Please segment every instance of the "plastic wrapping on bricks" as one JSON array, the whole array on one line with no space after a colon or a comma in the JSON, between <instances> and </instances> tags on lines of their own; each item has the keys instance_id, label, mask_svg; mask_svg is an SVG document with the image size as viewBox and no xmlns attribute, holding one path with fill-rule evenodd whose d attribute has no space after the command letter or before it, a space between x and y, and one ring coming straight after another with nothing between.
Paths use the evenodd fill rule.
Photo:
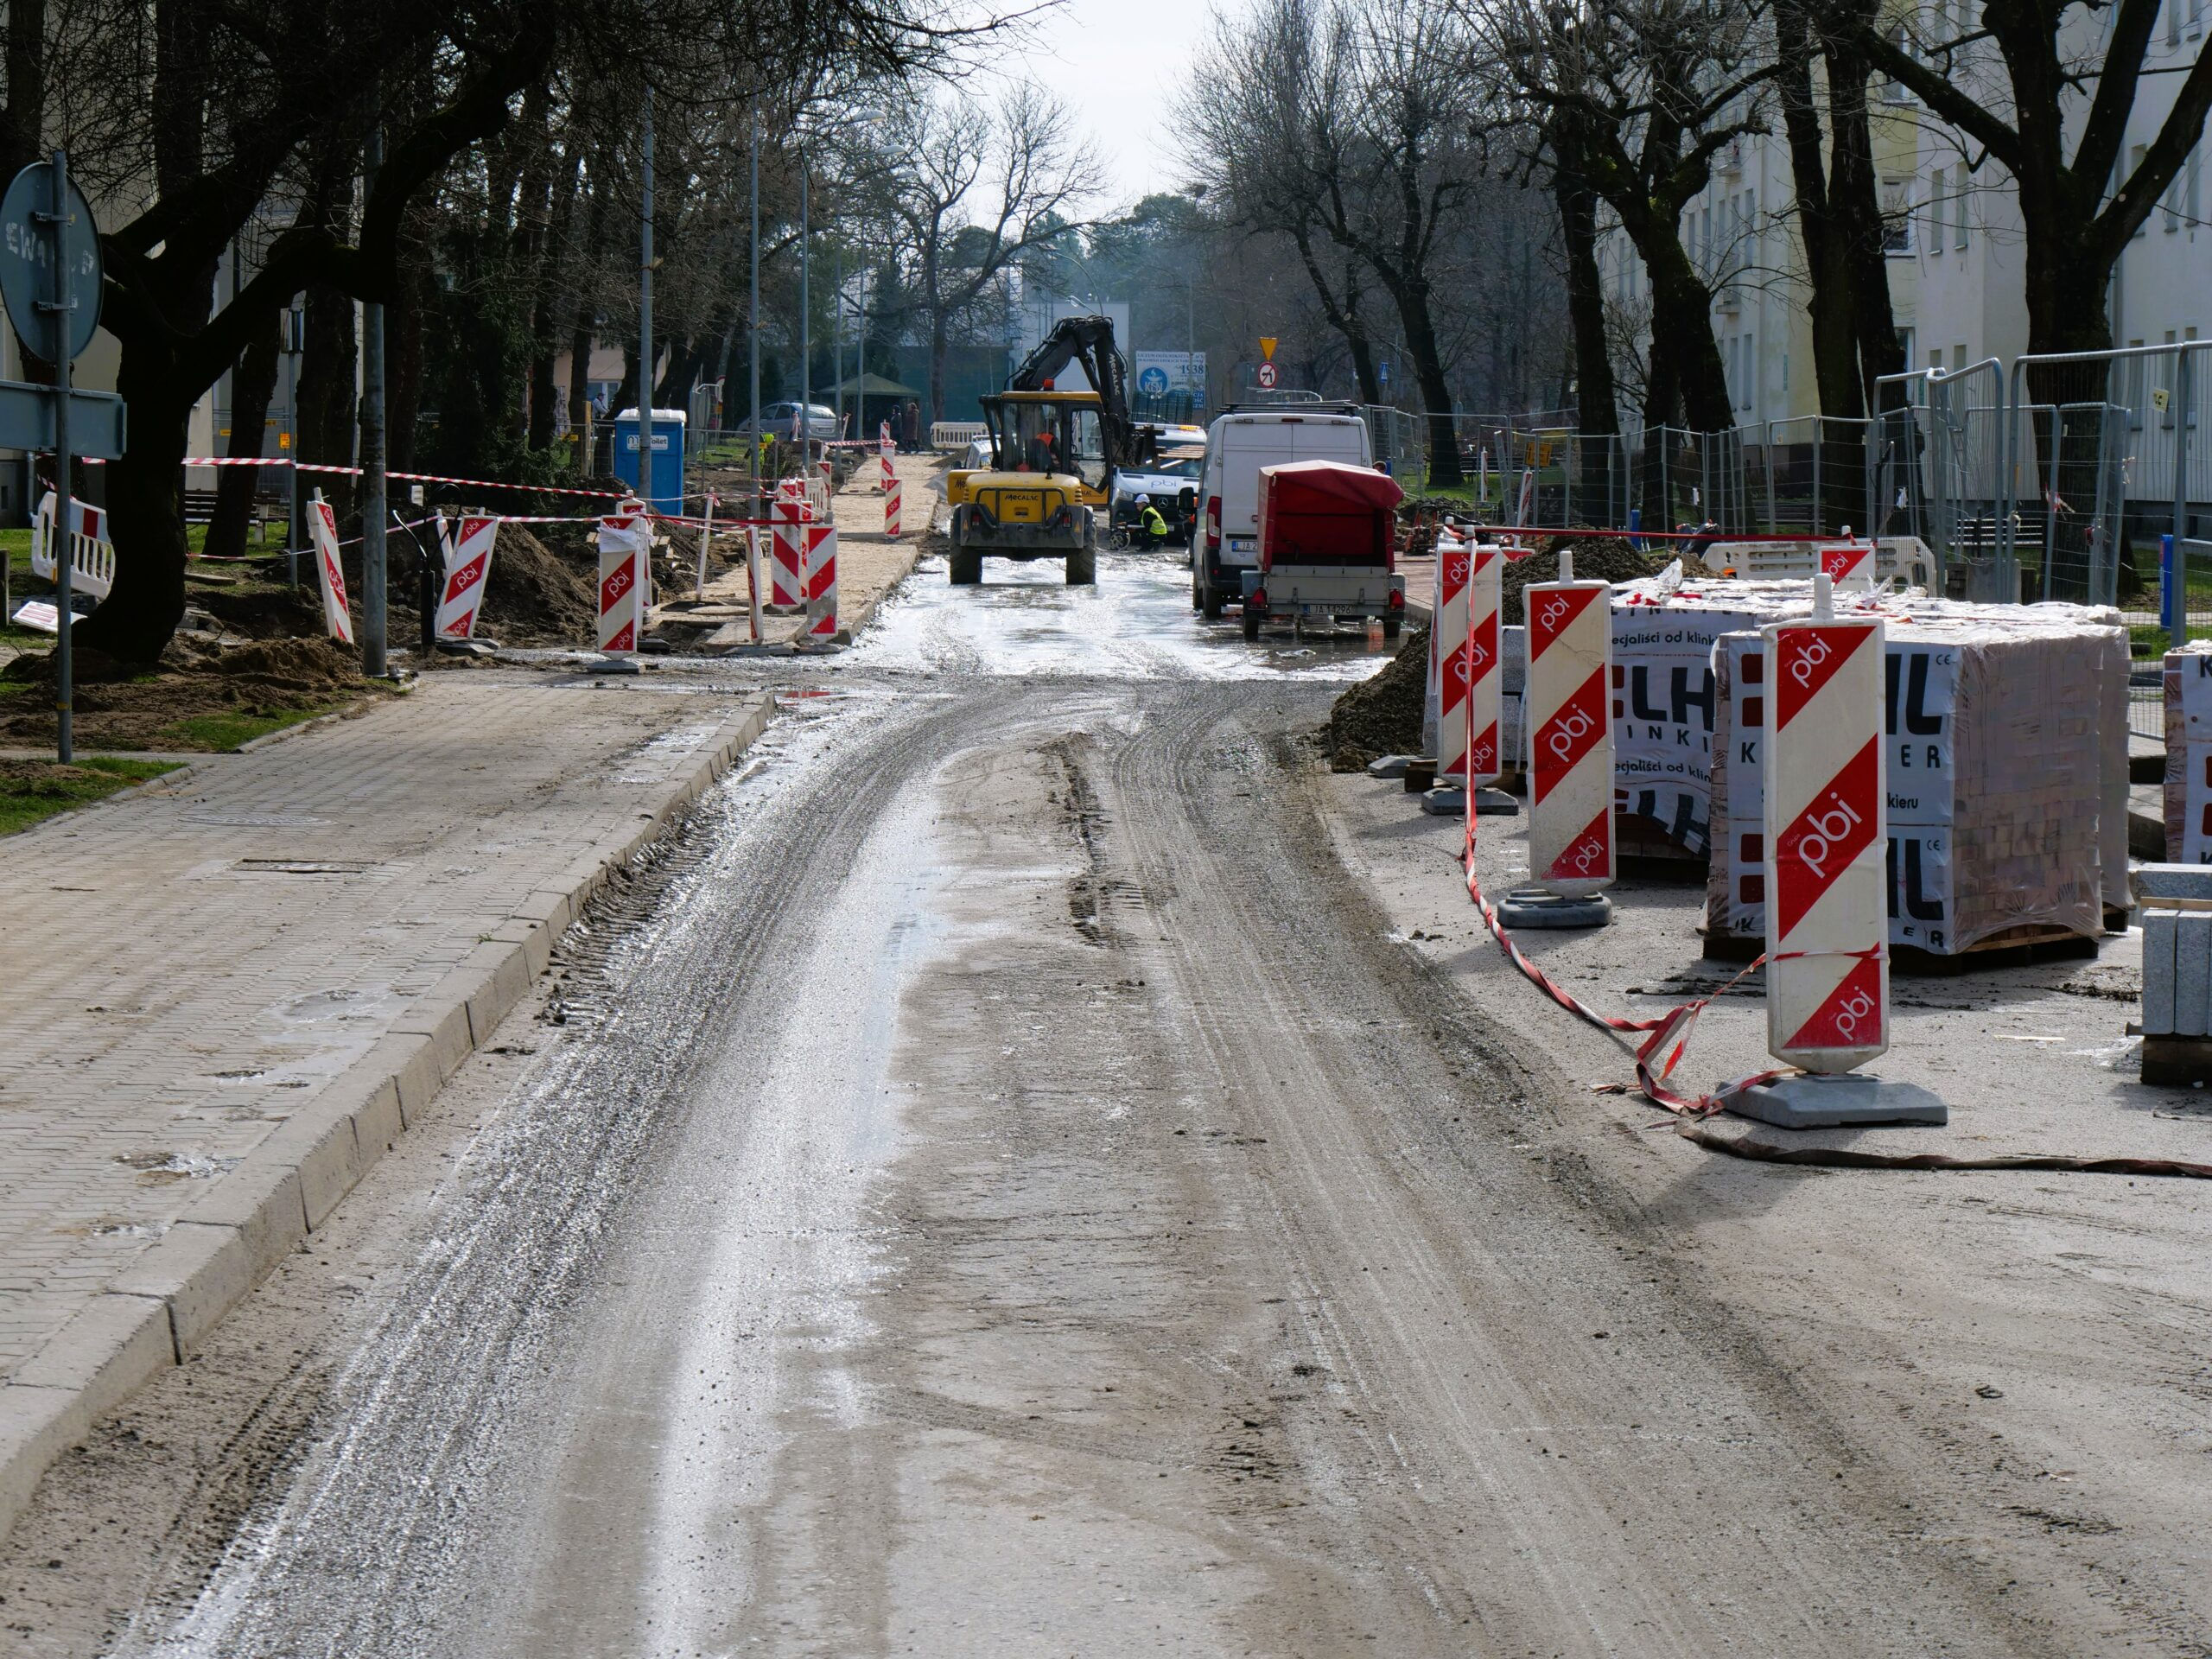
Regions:
<instances>
[{"instance_id":1,"label":"plastic wrapping on bricks","mask_svg":"<svg viewBox=\"0 0 2212 1659\"><path fill-rule=\"evenodd\" d=\"M450 526L442 514L436 521L444 571L435 617L436 638L459 641L472 639L486 590L489 568L499 520L490 517L464 517Z\"/></svg>"},{"instance_id":2,"label":"plastic wrapping on bricks","mask_svg":"<svg viewBox=\"0 0 2212 1659\"><path fill-rule=\"evenodd\" d=\"M1844 1073L1887 1050L1888 842L1885 835L1883 625L1876 616L1852 616L1777 623L1765 627L1766 738L1764 751L1769 1051L1784 1062L1819 1073Z\"/></svg>"},{"instance_id":3,"label":"plastic wrapping on bricks","mask_svg":"<svg viewBox=\"0 0 2212 1659\"><path fill-rule=\"evenodd\" d=\"M327 631L332 638L351 646L354 642L334 517L331 505L318 492L308 504L308 517L311 537L315 544L321 592Z\"/></svg>"},{"instance_id":4,"label":"plastic wrapping on bricks","mask_svg":"<svg viewBox=\"0 0 2212 1659\"><path fill-rule=\"evenodd\" d=\"M652 535L651 522L639 504L624 504L637 509L609 515L600 521L598 541L600 559L598 644L607 653L632 652L638 649L650 596L649 554Z\"/></svg>"},{"instance_id":5,"label":"plastic wrapping on bricks","mask_svg":"<svg viewBox=\"0 0 2212 1659\"><path fill-rule=\"evenodd\" d=\"M1610 587L1600 581L1532 584L1523 591L1529 628L1525 728L1529 734L1529 869L1533 882L1562 897L1579 898L1599 894L1613 879Z\"/></svg>"}]
</instances>

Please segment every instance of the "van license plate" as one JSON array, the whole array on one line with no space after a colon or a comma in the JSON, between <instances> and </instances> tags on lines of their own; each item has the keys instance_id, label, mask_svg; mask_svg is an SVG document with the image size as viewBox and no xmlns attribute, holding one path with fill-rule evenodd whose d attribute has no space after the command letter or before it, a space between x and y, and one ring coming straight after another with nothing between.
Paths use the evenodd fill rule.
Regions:
<instances>
[{"instance_id":1,"label":"van license plate","mask_svg":"<svg viewBox=\"0 0 2212 1659\"><path fill-rule=\"evenodd\" d=\"M1255 544L1255 538L1231 537L1229 540L1229 546L1233 552L1249 553L1253 550Z\"/></svg>"}]
</instances>

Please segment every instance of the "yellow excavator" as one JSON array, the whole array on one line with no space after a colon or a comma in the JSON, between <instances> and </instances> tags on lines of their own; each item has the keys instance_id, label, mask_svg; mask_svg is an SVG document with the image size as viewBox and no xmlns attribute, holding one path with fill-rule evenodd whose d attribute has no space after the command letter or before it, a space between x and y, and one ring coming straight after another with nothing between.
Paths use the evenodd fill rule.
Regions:
<instances>
[{"instance_id":1,"label":"yellow excavator","mask_svg":"<svg viewBox=\"0 0 2212 1659\"><path fill-rule=\"evenodd\" d=\"M951 512L950 580L957 586L978 583L986 555L1023 560L1064 558L1068 585L1094 583L1097 536L1105 523L1116 467L1141 462L1153 441L1149 431L1140 434L1128 414L1126 365L1115 346L1111 320L1103 316L1064 318L1014 373L1003 392L982 397L992 463L986 468L952 471L947 477L946 495ZM1055 378L1077 360L1095 389L1058 391Z\"/></svg>"}]
</instances>

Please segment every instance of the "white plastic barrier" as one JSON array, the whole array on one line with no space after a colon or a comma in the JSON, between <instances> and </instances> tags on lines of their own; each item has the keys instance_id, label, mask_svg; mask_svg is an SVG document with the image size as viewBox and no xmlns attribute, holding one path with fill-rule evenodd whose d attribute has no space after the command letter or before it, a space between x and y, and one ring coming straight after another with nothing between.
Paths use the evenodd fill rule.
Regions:
<instances>
[{"instance_id":1,"label":"white plastic barrier","mask_svg":"<svg viewBox=\"0 0 2212 1659\"><path fill-rule=\"evenodd\" d=\"M804 525L811 519L812 511L806 500L804 482L795 477L779 480L772 515L775 519L771 552L769 608L784 613L798 609L804 604Z\"/></svg>"},{"instance_id":2,"label":"white plastic barrier","mask_svg":"<svg viewBox=\"0 0 2212 1659\"><path fill-rule=\"evenodd\" d=\"M331 505L318 490L310 501L308 516L311 537L315 547L319 584L329 636L348 645L354 644L334 515Z\"/></svg>"},{"instance_id":3,"label":"white plastic barrier","mask_svg":"<svg viewBox=\"0 0 2212 1659\"><path fill-rule=\"evenodd\" d=\"M598 536L599 556L598 643L602 652L632 652L638 649L650 602L650 552L652 526L641 501L623 501L615 512L600 519Z\"/></svg>"},{"instance_id":4,"label":"white plastic barrier","mask_svg":"<svg viewBox=\"0 0 2212 1659\"><path fill-rule=\"evenodd\" d=\"M1472 550L1447 528L1440 531L1437 545L1437 592L1432 632L1432 661L1437 669L1438 717L1435 776L1439 783L1466 784L1469 734L1466 699L1470 671L1468 655L1470 612L1467 590Z\"/></svg>"},{"instance_id":5,"label":"white plastic barrier","mask_svg":"<svg viewBox=\"0 0 2212 1659\"><path fill-rule=\"evenodd\" d=\"M1571 554L1561 553L1562 581L1525 588L1529 658L1526 693L1529 791L1529 872L1532 881L1562 898L1584 898L1599 893L1614 880L1614 857L1611 818L1614 790L1610 683L1611 620L1609 583L1571 579Z\"/></svg>"},{"instance_id":6,"label":"white plastic barrier","mask_svg":"<svg viewBox=\"0 0 2212 1659\"><path fill-rule=\"evenodd\" d=\"M115 550L109 538L105 510L82 501L72 499L72 590L100 600L110 594L115 574ZM30 565L34 574L50 581L58 580L58 568L53 549L53 531L55 519L55 493L49 489L38 504L32 526Z\"/></svg>"},{"instance_id":7,"label":"white plastic barrier","mask_svg":"<svg viewBox=\"0 0 2212 1659\"><path fill-rule=\"evenodd\" d=\"M443 639L463 640L472 639L486 591L489 569L499 520L496 518L465 517L450 525L442 513L435 521L442 556L443 582L435 619L435 637Z\"/></svg>"},{"instance_id":8,"label":"white plastic barrier","mask_svg":"<svg viewBox=\"0 0 2212 1659\"><path fill-rule=\"evenodd\" d=\"M1819 569L1828 568L1832 576L1838 575L1827 556L1847 545L1840 537L1834 545L1806 542L1719 541L1705 556L1708 569L1732 568L1739 576L1756 579L1809 578ZM1878 537L1871 543L1872 569L1861 573L1855 557L1848 561L1847 574L1866 574L1874 583L1887 579L1933 592L1937 583L1937 564L1932 550L1917 537ZM1860 541L1853 547L1869 545Z\"/></svg>"},{"instance_id":9,"label":"white plastic barrier","mask_svg":"<svg viewBox=\"0 0 2212 1659\"><path fill-rule=\"evenodd\" d=\"M1504 769L1501 728L1503 679L1500 620L1503 550L1491 544L1469 548L1469 571L1466 587L1468 684L1465 702L1466 762L1470 812L1473 810L1473 790L1496 783Z\"/></svg>"},{"instance_id":10,"label":"white plastic barrier","mask_svg":"<svg viewBox=\"0 0 2212 1659\"><path fill-rule=\"evenodd\" d=\"M1775 1058L1811 1071L1841 1074L1886 1050L1888 882L1885 788L1885 647L1882 621L1872 616L1835 617L1821 581L1813 618L1765 626L1766 741L1764 745L1768 1039Z\"/></svg>"},{"instance_id":11,"label":"white plastic barrier","mask_svg":"<svg viewBox=\"0 0 2212 1659\"><path fill-rule=\"evenodd\" d=\"M806 594L806 623L803 633L810 639L826 640L835 636L838 628L838 604L836 568L838 537L835 524L823 524L804 526L805 547L804 590Z\"/></svg>"},{"instance_id":12,"label":"white plastic barrier","mask_svg":"<svg viewBox=\"0 0 2212 1659\"><path fill-rule=\"evenodd\" d=\"M974 441L985 435L988 429L984 423L938 421L931 424L931 448L939 451L964 449Z\"/></svg>"}]
</instances>

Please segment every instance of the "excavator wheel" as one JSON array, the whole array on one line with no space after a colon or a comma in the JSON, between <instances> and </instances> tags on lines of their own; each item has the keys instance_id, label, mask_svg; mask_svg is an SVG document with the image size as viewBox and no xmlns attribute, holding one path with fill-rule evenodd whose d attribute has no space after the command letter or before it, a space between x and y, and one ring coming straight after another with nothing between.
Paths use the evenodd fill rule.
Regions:
<instances>
[{"instance_id":1,"label":"excavator wheel","mask_svg":"<svg viewBox=\"0 0 2212 1659\"><path fill-rule=\"evenodd\" d=\"M1095 524L1086 512L1084 533L1081 545L1067 554L1065 567L1065 583L1070 586L1095 584L1096 550Z\"/></svg>"},{"instance_id":2,"label":"excavator wheel","mask_svg":"<svg viewBox=\"0 0 2212 1659\"><path fill-rule=\"evenodd\" d=\"M950 579L952 585L977 585L982 580L982 555L980 550L969 548L964 544L965 510L963 506L954 510L950 529L950 544L948 559Z\"/></svg>"}]
</instances>

